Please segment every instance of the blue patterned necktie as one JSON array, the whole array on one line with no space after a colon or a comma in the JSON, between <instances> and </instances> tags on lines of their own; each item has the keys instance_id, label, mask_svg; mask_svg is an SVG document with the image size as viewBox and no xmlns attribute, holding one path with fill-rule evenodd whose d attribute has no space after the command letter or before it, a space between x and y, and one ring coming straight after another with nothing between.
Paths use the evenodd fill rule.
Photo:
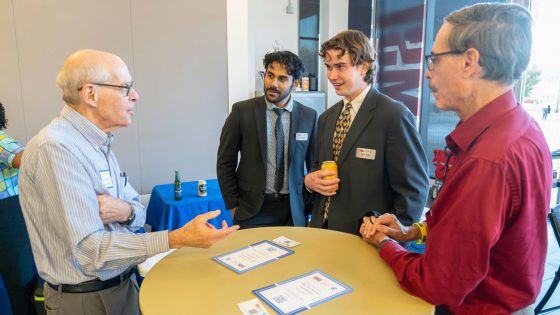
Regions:
<instances>
[{"instance_id":1,"label":"blue patterned necktie","mask_svg":"<svg viewBox=\"0 0 560 315\"><path fill-rule=\"evenodd\" d=\"M280 193L283 187L284 181L284 131L282 121L282 114L284 111L284 109L278 108L273 108L277 115L275 127L276 147L276 163L275 189L277 193Z\"/></svg>"}]
</instances>

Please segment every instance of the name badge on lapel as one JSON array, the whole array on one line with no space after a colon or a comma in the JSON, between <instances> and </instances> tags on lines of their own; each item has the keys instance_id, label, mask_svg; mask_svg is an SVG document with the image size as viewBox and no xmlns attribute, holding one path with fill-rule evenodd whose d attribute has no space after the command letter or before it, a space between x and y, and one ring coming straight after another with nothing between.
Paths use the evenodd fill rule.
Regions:
<instances>
[{"instance_id":1,"label":"name badge on lapel","mask_svg":"<svg viewBox=\"0 0 560 315\"><path fill-rule=\"evenodd\" d=\"M356 151L356 158L366 159L371 160L375 160L376 155L376 151L375 149L357 148Z\"/></svg>"},{"instance_id":2,"label":"name badge on lapel","mask_svg":"<svg viewBox=\"0 0 560 315\"><path fill-rule=\"evenodd\" d=\"M308 139L308 133L296 133L296 141L307 141Z\"/></svg>"},{"instance_id":3,"label":"name badge on lapel","mask_svg":"<svg viewBox=\"0 0 560 315\"><path fill-rule=\"evenodd\" d=\"M107 189L113 188L114 186L110 172L107 170L99 170L100 175L102 183Z\"/></svg>"}]
</instances>

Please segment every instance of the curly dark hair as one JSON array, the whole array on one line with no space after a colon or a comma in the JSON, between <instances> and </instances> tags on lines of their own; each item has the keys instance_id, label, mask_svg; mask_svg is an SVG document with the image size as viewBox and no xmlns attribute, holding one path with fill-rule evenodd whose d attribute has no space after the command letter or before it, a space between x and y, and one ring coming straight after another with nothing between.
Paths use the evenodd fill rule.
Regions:
<instances>
[{"instance_id":1,"label":"curly dark hair","mask_svg":"<svg viewBox=\"0 0 560 315\"><path fill-rule=\"evenodd\" d=\"M295 54L289 51L275 51L266 54L263 59L263 63L265 71L271 63L276 62L286 67L287 73L293 76L294 81L299 80L305 71L305 67L303 63L299 57Z\"/></svg>"},{"instance_id":2,"label":"curly dark hair","mask_svg":"<svg viewBox=\"0 0 560 315\"><path fill-rule=\"evenodd\" d=\"M5 117L5 110L1 102L0 103L0 130L2 130L6 128L7 127L7 123L8 121Z\"/></svg>"}]
</instances>

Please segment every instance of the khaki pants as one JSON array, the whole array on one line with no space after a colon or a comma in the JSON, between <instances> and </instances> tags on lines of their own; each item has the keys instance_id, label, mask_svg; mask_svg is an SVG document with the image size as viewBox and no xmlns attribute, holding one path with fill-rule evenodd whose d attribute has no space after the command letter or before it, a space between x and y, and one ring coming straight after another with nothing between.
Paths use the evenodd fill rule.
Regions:
<instances>
[{"instance_id":1,"label":"khaki pants","mask_svg":"<svg viewBox=\"0 0 560 315\"><path fill-rule=\"evenodd\" d=\"M45 307L48 315L99 315L139 315L138 296L139 288L134 273L130 278L124 281L119 285L100 291L84 293L67 293L55 290L46 283L44 287Z\"/></svg>"}]
</instances>

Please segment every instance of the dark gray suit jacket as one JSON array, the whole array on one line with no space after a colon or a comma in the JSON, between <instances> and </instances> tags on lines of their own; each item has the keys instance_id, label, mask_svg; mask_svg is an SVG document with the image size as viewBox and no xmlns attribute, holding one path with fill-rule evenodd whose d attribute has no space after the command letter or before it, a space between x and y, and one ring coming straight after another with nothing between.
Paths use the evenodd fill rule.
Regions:
<instances>
[{"instance_id":1,"label":"dark gray suit jacket","mask_svg":"<svg viewBox=\"0 0 560 315\"><path fill-rule=\"evenodd\" d=\"M235 214L236 219L241 220L247 219L257 214L262 207L266 185L267 140L266 131L266 105L264 96L239 102L233 105L232 110L223 127L220 139L217 161L217 176L224 201L227 209L237 208ZM314 110L294 101L290 122L290 131L288 149L288 180L292 218L295 226L304 226L306 222L302 192L303 188L304 166L309 171L315 158L314 153L315 143L317 114ZM296 133L307 133L307 140L296 140ZM238 152L240 156L238 165Z\"/></svg>"},{"instance_id":2,"label":"dark gray suit jacket","mask_svg":"<svg viewBox=\"0 0 560 315\"><path fill-rule=\"evenodd\" d=\"M401 222L408 225L418 220L426 203L429 186L427 159L416 128L416 120L412 113L402 104L377 91L373 86L368 93L355 118L342 145L337 164L340 180L338 193L330 199L328 229L358 234L360 218L367 212L373 210L383 213L394 213ZM332 143L336 123L344 103L341 101L324 112L319 118L317 143L318 147L318 158L313 169L318 169L323 161L333 160ZM326 197L315 192L311 226L322 227L322 210ZM357 157L357 148L375 150L375 159L371 160Z\"/></svg>"}]
</instances>

